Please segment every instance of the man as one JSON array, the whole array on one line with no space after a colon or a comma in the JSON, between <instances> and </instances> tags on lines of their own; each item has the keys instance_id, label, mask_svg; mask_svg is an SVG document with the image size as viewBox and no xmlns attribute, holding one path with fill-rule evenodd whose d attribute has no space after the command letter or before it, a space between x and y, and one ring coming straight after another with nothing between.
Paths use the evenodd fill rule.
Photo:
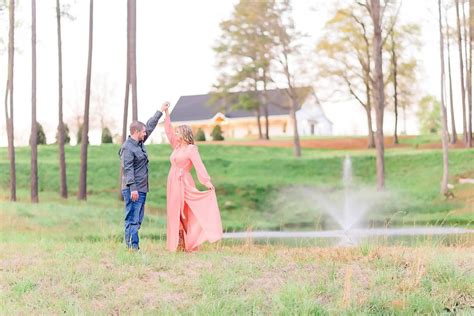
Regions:
<instances>
[{"instance_id":1,"label":"man","mask_svg":"<svg viewBox=\"0 0 474 316\"><path fill-rule=\"evenodd\" d=\"M134 250L139 250L139 240L138 231L143 220L146 197L149 190L148 183L148 155L144 143L148 138L155 128L164 111L168 108L169 104L165 103L161 106L161 111L157 111L154 116L147 121L146 125L139 121L133 121L129 128L130 134L119 150L119 156L121 157L122 179L122 193L125 204L125 242L128 248Z\"/></svg>"}]
</instances>

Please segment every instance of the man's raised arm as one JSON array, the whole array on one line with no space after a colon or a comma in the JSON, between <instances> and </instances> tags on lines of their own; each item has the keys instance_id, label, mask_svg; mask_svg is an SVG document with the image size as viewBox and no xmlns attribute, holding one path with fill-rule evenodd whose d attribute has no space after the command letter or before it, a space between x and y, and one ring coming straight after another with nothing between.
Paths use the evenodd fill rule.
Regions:
<instances>
[{"instance_id":1,"label":"man's raised arm","mask_svg":"<svg viewBox=\"0 0 474 316\"><path fill-rule=\"evenodd\" d=\"M160 111L158 111L147 121L146 126L146 134L144 140L145 141L146 141L148 137L149 137L156 127L157 124L163 113Z\"/></svg>"},{"instance_id":2,"label":"man's raised arm","mask_svg":"<svg viewBox=\"0 0 474 316\"><path fill-rule=\"evenodd\" d=\"M146 126L146 135L144 139L144 143L146 141L148 137L149 137L156 127L157 124L163 113L169 106L169 102L164 102L160 110L157 111L154 116L153 116L147 121Z\"/></svg>"}]
</instances>

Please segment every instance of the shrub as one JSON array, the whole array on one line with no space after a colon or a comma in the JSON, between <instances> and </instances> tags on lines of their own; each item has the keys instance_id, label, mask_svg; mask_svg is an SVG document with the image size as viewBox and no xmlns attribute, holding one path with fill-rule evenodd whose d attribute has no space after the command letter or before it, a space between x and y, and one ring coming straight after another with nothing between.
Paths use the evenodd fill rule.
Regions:
<instances>
[{"instance_id":1,"label":"shrub","mask_svg":"<svg viewBox=\"0 0 474 316\"><path fill-rule=\"evenodd\" d=\"M213 140L216 141L220 141L224 140L224 138L222 134L222 130L220 126L221 125L216 125L213 129L211 135Z\"/></svg>"},{"instance_id":2,"label":"shrub","mask_svg":"<svg viewBox=\"0 0 474 316\"><path fill-rule=\"evenodd\" d=\"M195 138L196 141L206 141L206 137L204 131L200 128L199 128L196 133Z\"/></svg>"}]
</instances>

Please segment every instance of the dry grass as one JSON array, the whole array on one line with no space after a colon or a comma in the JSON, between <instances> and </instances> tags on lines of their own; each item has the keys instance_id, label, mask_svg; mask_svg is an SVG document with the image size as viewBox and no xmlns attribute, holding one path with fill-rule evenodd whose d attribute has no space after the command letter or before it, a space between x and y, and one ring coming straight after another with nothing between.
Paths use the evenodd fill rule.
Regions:
<instances>
[{"instance_id":1,"label":"dry grass","mask_svg":"<svg viewBox=\"0 0 474 316\"><path fill-rule=\"evenodd\" d=\"M201 314L296 313L340 313L345 312L380 313L435 313L453 309L473 312L474 302L474 245L453 247L374 247L367 250L360 247L348 248L288 248L280 246L261 246L255 245L227 246L220 244L208 246L198 253L184 254L173 254L165 251L162 243L146 243L140 253L128 253L117 243L52 243L44 241L29 245L5 244L1 255L0 313L82 313L119 314L156 312L167 313Z\"/></svg>"}]
</instances>

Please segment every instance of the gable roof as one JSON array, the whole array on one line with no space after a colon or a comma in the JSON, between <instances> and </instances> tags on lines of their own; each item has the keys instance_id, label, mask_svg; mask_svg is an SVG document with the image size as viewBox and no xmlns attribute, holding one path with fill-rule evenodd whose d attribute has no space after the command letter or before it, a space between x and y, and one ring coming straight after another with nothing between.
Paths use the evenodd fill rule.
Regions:
<instances>
[{"instance_id":1,"label":"gable roof","mask_svg":"<svg viewBox=\"0 0 474 316\"><path fill-rule=\"evenodd\" d=\"M213 103L213 94L181 96L172 111L171 116L171 121L185 121L208 120L213 118L219 111L229 118L234 118L255 117L255 112L242 109L236 109L235 106L238 102L240 96L247 94L247 92L237 92L235 93L230 93L226 103L222 98ZM267 90L269 116L282 115L289 115L289 100L284 90L280 89ZM263 91L258 91L257 96L260 101L263 100Z\"/></svg>"},{"instance_id":2,"label":"gable roof","mask_svg":"<svg viewBox=\"0 0 474 316\"><path fill-rule=\"evenodd\" d=\"M331 125L333 124L326 115L323 109L320 101L316 94L317 93L311 93L305 100L300 110L296 112L296 116L298 120L300 119L304 119L318 123L326 123Z\"/></svg>"}]
</instances>

